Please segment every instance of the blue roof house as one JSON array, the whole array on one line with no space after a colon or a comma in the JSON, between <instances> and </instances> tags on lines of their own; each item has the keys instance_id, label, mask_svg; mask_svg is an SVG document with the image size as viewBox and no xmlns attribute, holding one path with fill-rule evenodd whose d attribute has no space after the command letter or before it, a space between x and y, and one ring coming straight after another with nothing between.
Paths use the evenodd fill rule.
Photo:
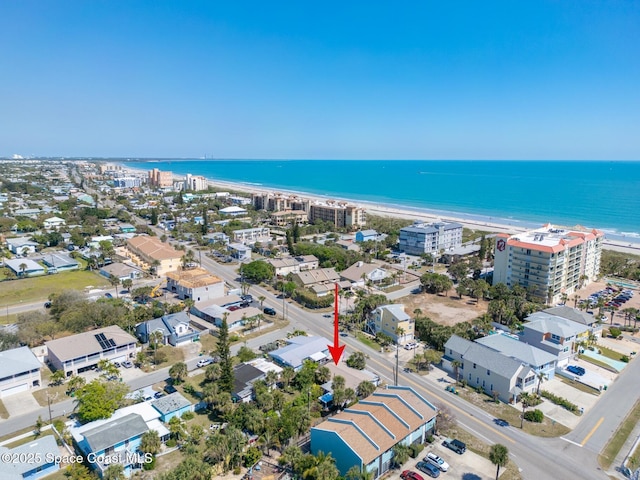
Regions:
<instances>
[{"instance_id":1,"label":"blue roof house","mask_svg":"<svg viewBox=\"0 0 640 480\"><path fill-rule=\"evenodd\" d=\"M0 456L7 454L11 455L11 458L24 458L30 460L25 462L0 462L0 477L4 480L15 480L26 479L33 480L38 479L53 473L59 470L59 465L55 460L60 454L54 435L46 435L26 444L11 449L0 446Z\"/></svg>"},{"instance_id":2,"label":"blue roof house","mask_svg":"<svg viewBox=\"0 0 640 480\"><path fill-rule=\"evenodd\" d=\"M368 230L364 230L356 232L355 237L355 242L357 243L361 243L367 241L376 241L378 238L378 233L376 230L370 229L366 229Z\"/></svg>"},{"instance_id":3,"label":"blue roof house","mask_svg":"<svg viewBox=\"0 0 640 480\"><path fill-rule=\"evenodd\" d=\"M186 412L193 411L194 407L193 404L178 392L162 397L152 402L151 404L160 414L160 420L165 423L167 423L174 417L181 417Z\"/></svg>"}]
</instances>

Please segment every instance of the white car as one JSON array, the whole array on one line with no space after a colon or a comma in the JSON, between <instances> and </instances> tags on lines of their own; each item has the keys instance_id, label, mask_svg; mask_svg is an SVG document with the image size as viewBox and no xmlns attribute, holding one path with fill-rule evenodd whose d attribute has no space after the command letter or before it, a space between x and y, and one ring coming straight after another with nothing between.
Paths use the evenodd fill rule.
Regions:
<instances>
[{"instance_id":1,"label":"white car","mask_svg":"<svg viewBox=\"0 0 640 480\"><path fill-rule=\"evenodd\" d=\"M201 368L211 364L213 363L213 359L209 358L207 359L202 359L197 362L197 368Z\"/></svg>"},{"instance_id":2,"label":"white car","mask_svg":"<svg viewBox=\"0 0 640 480\"><path fill-rule=\"evenodd\" d=\"M446 473L449 468L449 464L446 462L440 457L434 453L431 452L427 454L427 456L423 460L437 467L442 471Z\"/></svg>"}]
</instances>

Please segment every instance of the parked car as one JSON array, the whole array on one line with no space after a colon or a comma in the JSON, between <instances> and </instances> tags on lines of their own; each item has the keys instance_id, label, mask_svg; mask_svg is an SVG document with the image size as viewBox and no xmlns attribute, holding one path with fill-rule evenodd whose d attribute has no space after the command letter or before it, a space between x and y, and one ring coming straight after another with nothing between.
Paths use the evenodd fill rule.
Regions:
<instances>
[{"instance_id":1,"label":"parked car","mask_svg":"<svg viewBox=\"0 0 640 480\"><path fill-rule=\"evenodd\" d=\"M422 476L415 472L408 470L404 470L400 475L401 479L406 480L424 480Z\"/></svg>"},{"instance_id":2,"label":"parked car","mask_svg":"<svg viewBox=\"0 0 640 480\"><path fill-rule=\"evenodd\" d=\"M253 299L252 295L248 294L243 294L245 295L241 295L241 299L245 301L245 302L249 302L249 303L253 301Z\"/></svg>"},{"instance_id":3,"label":"parked car","mask_svg":"<svg viewBox=\"0 0 640 480\"><path fill-rule=\"evenodd\" d=\"M125 361L121 363L124 368L131 368L133 367L133 363L130 361Z\"/></svg>"},{"instance_id":4,"label":"parked car","mask_svg":"<svg viewBox=\"0 0 640 480\"><path fill-rule=\"evenodd\" d=\"M211 358L203 358L198 361L196 365L198 367L196 368L201 368L211 364L214 363L213 359Z\"/></svg>"},{"instance_id":5,"label":"parked car","mask_svg":"<svg viewBox=\"0 0 640 480\"><path fill-rule=\"evenodd\" d=\"M456 439L454 439L448 438L444 440L443 445L448 448L459 454L461 454L465 453L466 449L466 444Z\"/></svg>"},{"instance_id":6,"label":"parked car","mask_svg":"<svg viewBox=\"0 0 640 480\"><path fill-rule=\"evenodd\" d=\"M51 308L52 304L50 301L48 301L44 303L44 307L48 309L49 308Z\"/></svg>"},{"instance_id":7,"label":"parked car","mask_svg":"<svg viewBox=\"0 0 640 480\"><path fill-rule=\"evenodd\" d=\"M113 361L113 365L117 368L120 368L121 367L121 363L116 361L114 363Z\"/></svg>"},{"instance_id":8,"label":"parked car","mask_svg":"<svg viewBox=\"0 0 640 480\"><path fill-rule=\"evenodd\" d=\"M433 452L429 452L424 459L424 461L433 465L437 467L440 471L446 472L449 468L449 464L440 457Z\"/></svg>"},{"instance_id":9,"label":"parked car","mask_svg":"<svg viewBox=\"0 0 640 480\"><path fill-rule=\"evenodd\" d=\"M159 391L154 394L154 398L157 399L161 398L161 397L165 396L165 393Z\"/></svg>"},{"instance_id":10,"label":"parked car","mask_svg":"<svg viewBox=\"0 0 640 480\"><path fill-rule=\"evenodd\" d=\"M263 310L263 311L265 314L273 316L276 315L276 310L270 307L265 307Z\"/></svg>"},{"instance_id":11,"label":"parked car","mask_svg":"<svg viewBox=\"0 0 640 480\"><path fill-rule=\"evenodd\" d=\"M422 472L433 478L437 478L440 474L440 469L436 466L427 462L423 461L416 464L416 468Z\"/></svg>"},{"instance_id":12,"label":"parked car","mask_svg":"<svg viewBox=\"0 0 640 480\"><path fill-rule=\"evenodd\" d=\"M113 295L112 294L107 292L104 296L109 299L113 298Z\"/></svg>"},{"instance_id":13,"label":"parked car","mask_svg":"<svg viewBox=\"0 0 640 480\"><path fill-rule=\"evenodd\" d=\"M581 376L585 374L585 369L582 367L577 366L573 365L569 365L566 369L568 371L576 375Z\"/></svg>"},{"instance_id":14,"label":"parked car","mask_svg":"<svg viewBox=\"0 0 640 480\"><path fill-rule=\"evenodd\" d=\"M177 390L174 386L170 385L166 385L163 390L168 394L171 394L177 392Z\"/></svg>"}]
</instances>

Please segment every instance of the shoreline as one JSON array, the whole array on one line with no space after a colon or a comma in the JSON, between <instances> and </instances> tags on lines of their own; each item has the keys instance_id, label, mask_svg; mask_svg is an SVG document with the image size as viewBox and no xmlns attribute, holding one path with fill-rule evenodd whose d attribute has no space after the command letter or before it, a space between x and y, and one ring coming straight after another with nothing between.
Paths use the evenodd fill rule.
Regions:
<instances>
[{"instance_id":1,"label":"shoreline","mask_svg":"<svg viewBox=\"0 0 640 480\"><path fill-rule=\"evenodd\" d=\"M514 234L543 226L532 222L524 222L514 219L492 218L487 219L480 215L466 214L459 212L448 212L415 207L399 206L372 202L341 197L331 197L305 192L224 180L215 180L205 177L208 185L217 188L226 188L234 191L252 194L267 193L277 193L300 196L310 200L323 202L329 200L343 201L365 209L367 213L379 216L391 217L430 222L440 220L458 222L466 228L494 233L503 233ZM640 238L631 241L609 238L611 234L605 231L605 238L603 244L610 250L640 255ZM148 170L132 167L125 163L121 164L125 171L133 173L146 174ZM185 175L173 174L174 181L184 180Z\"/></svg>"}]
</instances>

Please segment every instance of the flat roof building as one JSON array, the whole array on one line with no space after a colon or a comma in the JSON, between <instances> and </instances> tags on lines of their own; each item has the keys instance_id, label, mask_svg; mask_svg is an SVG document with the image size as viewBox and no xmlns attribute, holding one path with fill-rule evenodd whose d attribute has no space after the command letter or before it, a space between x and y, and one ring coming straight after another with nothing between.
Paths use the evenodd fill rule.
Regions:
<instances>
[{"instance_id":1,"label":"flat roof building","mask_svg":"<svg viewBox=\"0 0 640 480\"><path fill-rule=\"evenodd\" d=\"M421 255L427 253L437 254L442 251L452 250L462 245L462 236L463 228L461 224L456 222L437 222L429 224L421 222L416 222L412 225L401 229L399 239L399 249L403 252L413 255Z\"/></svg>"}]
</instances>

